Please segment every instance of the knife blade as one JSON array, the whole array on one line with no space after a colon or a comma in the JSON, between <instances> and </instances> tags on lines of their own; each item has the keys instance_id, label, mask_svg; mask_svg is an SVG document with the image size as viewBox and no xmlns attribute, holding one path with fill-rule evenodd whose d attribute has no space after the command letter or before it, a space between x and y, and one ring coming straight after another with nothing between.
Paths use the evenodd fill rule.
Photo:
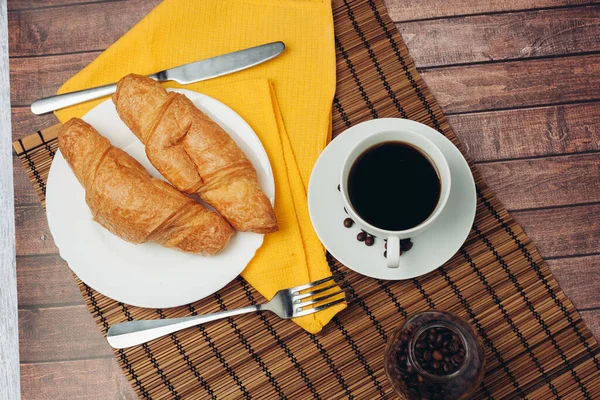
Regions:
<instances>
[{"instance_id":1,"label":"knife blade","mask_svg":"<svg viewBox=\"0 0 600 400\"><path fill-rule=\"evenodd\" d=\"M172 80L181 84L188 84L210 79L243 70L257 65L272 59L279 55L285 48L284 42L278 41L249 48L186 64L158 72L148 76L160 82ZM31 103L31 110L34 114L39 115L91 100L110 95L115 92L117 87L116 83L39 99Z\"/></svg>"}]
</instances>

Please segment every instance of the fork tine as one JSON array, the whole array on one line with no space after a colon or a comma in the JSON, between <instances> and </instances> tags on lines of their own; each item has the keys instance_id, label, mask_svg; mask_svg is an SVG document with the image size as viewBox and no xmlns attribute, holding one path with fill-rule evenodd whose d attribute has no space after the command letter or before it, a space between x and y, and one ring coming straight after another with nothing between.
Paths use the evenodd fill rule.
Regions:
<instances>
[{"instance_id":1,"label":"fork tine","mask_svg":"<svg viewBox=\"0 0 600 400\"><path fill-rule=\"evenodd\" d=\"M335 283L334 284L305 293L293 296L293 300L295 301L303 299L326 291L334 288L338 286L338 285L339 284Z\"/></svg>"},{"instance_id":2,"label":"fork tine","mask_svg":"<svg viewBox=\"0 0 600 400\"><path fill-rule=\"evenodd\" d=\"M328 294L317 298L306 301L301 303L297 300L296 300L298 303L294 305L297 309L305 307L310 305L315 304L327 299L345 292L344 290L340 290L333 293Z\"/></svg>"},{"instance_id":3,"label":"fork tine","mask_svg":"<svg viewBox=\"0 0 600 400\"><path fill-rule=\"evenodd\" d=\"M312 308L295 313L294 313L293 317L299 317L312 314L326 309L343 302L347 299L343 298L342 298L337 300L336 300L329 303Z\"/></svg>"},{"instance_id":4,"label":"fork tine","mask_svg":"<svg viewBox=\"0 0 600 400\"><path fill-rule=\"evenodd\" d=\"M289 289L291 291L296 293L306 289L314 287L322 284L327 282L331 280L334 280L340 277L344 277L342 273L338 273L326 278L312 282L302 285L297 286Z\"/></svg>"}]
</instances>

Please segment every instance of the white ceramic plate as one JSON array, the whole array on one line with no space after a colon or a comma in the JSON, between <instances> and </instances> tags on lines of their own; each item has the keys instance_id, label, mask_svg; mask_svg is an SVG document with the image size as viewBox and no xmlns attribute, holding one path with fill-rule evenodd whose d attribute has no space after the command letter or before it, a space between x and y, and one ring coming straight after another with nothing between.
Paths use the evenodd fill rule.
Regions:
<instances>
[{"instance_id":1,"label":"white ceramic plate","mask_svg":"<svg viewBox=\"0 0 600 400\"><path fill-rule=\"evenodd\" d=\"M379 279L396 280L413 278L427 273L437 268L450 259L461 247L468 235L475 217L476 205L476 195L473 177L466 161L458 149L446 138L434 129L413 120L391 119L377 119L356 125L334 139L321 154L312 172L309 184L308 198L311 220L320 239L332 255L349 268L360 274ZM383 255L384 243L382 239L376 239L374 245L369 247L357 241L356 237L360 230L356 225L349 229L344 227L343 222L347 217L341 195L337 189L341 170L345 157L358 142L368 135L383 131L405 129L421 134L436 144L447 159L451 172L452 187L447 204L442 213L428 229L412 239L413 248L401 255L401 267L393 269L386 267L386 261Z\"/></svg>"},{"instance_id":2,"label":"white ceramic plate","mask_svg":"<svg viewBox=\"0 0 600 400\"><path fill-rule=\"evenodd\" d=\"M151 243L136 245L127 242L113 235L92 220L91 213L85 202L85 193L61 153L57 151L49 173L46 197L47 216L50 229L61 256L80 279L99 292L118 301L137 306L153 308L165 308L183 305L206 297L223 287L243 271L263 242L263 234L236 232L224 251L216 256L207 257L180 252ZM273 173L265 150L252 128L233 110L211 97L188 90L175 90L191 99L197 107L206 113L227 131L245 153L256 169L261 187L273 203L275 193ZM116 146L125 150L142 164L153 176L164 179L148 161L142 144L118 117L113 102L109 99L88 112L83 118Z\"/></svg>"}]
</instances>

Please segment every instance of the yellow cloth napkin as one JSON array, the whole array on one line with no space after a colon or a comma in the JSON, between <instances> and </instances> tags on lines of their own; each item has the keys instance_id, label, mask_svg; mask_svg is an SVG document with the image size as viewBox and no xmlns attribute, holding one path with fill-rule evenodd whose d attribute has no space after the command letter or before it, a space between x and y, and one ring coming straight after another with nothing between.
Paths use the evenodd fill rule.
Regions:
<instances>
[{"instance_id":1,"label":"yellow cloth napkin","mask_svg":"<svg viewBox=\"0 0 600 400\"><path fill-rule=\"evenodd\" d=\"M335 57L332 13L330 0L165 0L120 39L58 90L62 93L114 82L129 73L147 74L186 63L269 42L282 40L286 45L284 53L275 59L256 67L209 81L183 86L188 89L204 93L227 104L242 116L255 130L265 147L274 171L276 191L275 209L281 231L266 236L264 243L242 275L265 297L271 298L277 290L316 280L331 275L323 249L314 232L308 215L306 189L311 170L320 152L330 138L332 101L335 90ZM311 333L317 333L344 305L323 312L296 319L298 324ZM81 117L102 99L57 111L56 115L62 123L73 117ZM181 87L174 83L167 83L168 87Z\"/></svg>"}]
</instances>

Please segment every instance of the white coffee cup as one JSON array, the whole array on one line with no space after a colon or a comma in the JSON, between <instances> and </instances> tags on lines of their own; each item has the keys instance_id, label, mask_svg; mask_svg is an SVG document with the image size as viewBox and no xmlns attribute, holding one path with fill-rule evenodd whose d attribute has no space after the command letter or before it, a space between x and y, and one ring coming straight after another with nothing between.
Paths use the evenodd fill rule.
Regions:
<instances>
[{"instance_id":1,"label":"white coffee cup","mask_svg":"<svg viewBox=\"0 0 600 400\"><path fill-rule=\"evenodd\" d=\"M341 171L340 188L346 210L358 227L370 234L387 241L387 267L397 269L400 265L400 240L414 237L426 230L441 213L447 202L450 193L451 181L451 175L447 161L438 147L428 139L417 133L406 130L381 131L370 135L358 143L348 154ZM348 189L348 179L350 171L355 162L365 151L374 146L388 142L400 142L405 143L421 151L434 166L440 180L441 187L439 200L435 208L428 218L418 225L406 230L392 231L379 228L366 222L356 211L349 198ZM402 184L401 175L396 170L389 174L398 181L389 184Z\"/></svg>"}]
</instances>

